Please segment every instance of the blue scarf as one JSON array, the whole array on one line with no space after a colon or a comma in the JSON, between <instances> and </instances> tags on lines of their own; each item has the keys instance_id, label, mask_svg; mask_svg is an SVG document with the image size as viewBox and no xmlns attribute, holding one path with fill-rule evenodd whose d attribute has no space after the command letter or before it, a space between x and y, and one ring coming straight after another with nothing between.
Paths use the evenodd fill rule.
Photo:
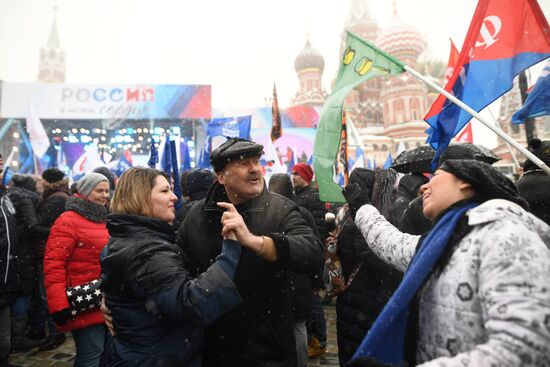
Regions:
<instances>
[{"instance_id":1,"label":"blue scarf","mask_svg":"<svg viewBox=\"0 0 550 367\"><path fill-rule=\"evenodd\" d=\"M460 219L467 210L479 205L478 203L468 202L445 213L425 239L421 247L411 261L399 286L375 321L372 327L354 354L352 360L361 357L370 357L385 363L396 364L401 363L404 357L404 344L410 305L417 292L430 274L433 268L449 241Z\"/></svg>"}]
</instances>

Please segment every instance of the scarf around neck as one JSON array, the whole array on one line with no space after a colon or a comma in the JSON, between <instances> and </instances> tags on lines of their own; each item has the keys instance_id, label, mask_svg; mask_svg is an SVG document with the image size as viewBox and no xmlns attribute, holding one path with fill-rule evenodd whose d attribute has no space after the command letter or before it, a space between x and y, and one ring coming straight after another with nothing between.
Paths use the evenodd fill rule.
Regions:
<instances>
[{"instance_id":1,"label":"scarf around neck","mask_svg":"<svg viewBox=\"0 0 550 367\"><path fill-rule=\"evenodd\" d=\"M372 327L361 343L351 360L363 357L370 357L385 363L400 364L404 358L404 344L409 313L409 308L417 292L431 273L434 267L450 240L458 223L466 211L479 205L478 203L467 202L447 212L440 219L424 240L423 244L412 259L399 286L375 321Z\"/></svg>"}]
</instances>

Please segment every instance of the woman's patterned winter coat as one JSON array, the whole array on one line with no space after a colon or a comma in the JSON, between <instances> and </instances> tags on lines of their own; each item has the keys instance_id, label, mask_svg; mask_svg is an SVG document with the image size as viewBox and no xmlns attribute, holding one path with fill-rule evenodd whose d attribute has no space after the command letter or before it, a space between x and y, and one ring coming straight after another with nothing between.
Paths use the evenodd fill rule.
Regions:
<instances>
[{"instance_id":1,"label":"woman's patterned winter coat","mask_svg":"<svg viewBox=\"0 0 550 367\"><path fill-rule=\"evenodd\" d=\"M473 227L457 245L445 267L439 272L433 272L419 292L419 334L417 339L416 360L424 366L550 366L550 227L517 205L505 200L490 200L468 212L468 225ZM377 255L400 270L405 270L415 252L419 237L400 232L383 218L373 206L365 205L357 213L356 222L368 244Z\"/></svg>"}]
</instances>

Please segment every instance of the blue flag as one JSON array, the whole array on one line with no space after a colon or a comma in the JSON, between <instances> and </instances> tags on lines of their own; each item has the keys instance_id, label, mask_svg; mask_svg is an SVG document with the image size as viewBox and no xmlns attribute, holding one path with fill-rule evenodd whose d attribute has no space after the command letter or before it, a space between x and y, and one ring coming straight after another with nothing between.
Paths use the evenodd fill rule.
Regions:
<instances>
[{"instance_id":1,"label":"blue flag","mask_svg":"<svg viewBox=\"0 0 550 367\"><path fill-rule=\"evenodd\" d=\"M539 77L535 85L529 94L522 108L512 116L512 123L517 124L521 124L528 118L546 115L550 115L550 60L548 60Z\"/></svg>"},{"instance_id":2,"label":"blue flag","mask_svg":"<svg viewBox=\"0 0 550 367\"><path fill-rule=\"evenodd\" d=\"M207 131L206 142L203 149L200 154L197 164L197 168L201 168L210 169L210 153L218 146L214 146L214 139L217 137L237 137L250 140L251 119L251 115L248 116L217 118L211 120L207 127ZM223 139L219 145L226 139Z\"/></svg>"},{"instance_id":3,"label":"blue flag","mask_svg":"<svg viewBox=\"0 0 550 367\"><path fill-rule=\"evenodd\" d=\"M133 167L133 160L129 151L125 150L121 156L114 170L115 174L118 176L122 175L123 172L132 167Z\"/></svg>"},{"instance_id":4,"label":"blue flag","mask_svg":"<svg viewBox=\"0 0 550 367\"><path fill-rule=\"evenodd\" d=\"M183 139L185 140L180 144L180 148L182 159L182 167L181 165L182 172L191 170L192 169L191 165L191 161L189 149L187 139Z\"/></svg>"},{"instance_id":5,"label":"blue flag","mask_svg":"<svg viewBox=\"0 0 550 367\"><path fill-rule=\"evenodd\" d=\"M173 180L174 194L178 197L178 201L175 203L176 211L183 205L181 200L182 196L182 192L180 179L179 172L177 156L176 143L174 140L169 141L170 149L170 157L172 170L172 174L171 176Z\"/></svg>"},{"instance_id":6,"label":"blue flag","mask_svg":"<svg viewBox=\"0 0 550 367\"><path fill-rule=\"evenodd\" d=\"M167 133L165 140L164 148L163 150L163 154L161 158L161 166L162 170L166 173L168 177L172 177L172 161L171 150L170 141L170 137Z\"/></svg>"},{"instance_id":7,"label":"blue flag","mask_svg":"<svg viewBox=\"0 0 550 367\"><path fill-rule=\"evenodd\" d=\"M7 187L7 186L10 181L13 174L12 170L10 166L6 166L3 173L2 177L2 181L1 183L3 187Z\"/></svg>"},{"instance_id":8,"label":"blue flag","mask_svg":"<svg viewBox=\"0 0 550 367\"><path fill-rule=\"evenodd\" d=\"M383 167L384 169L388 169L392 166L393 162L393 160L391 152L391 150L388 154L388 155Z\"/></svg>"},{"instance_id":9,"label":"blue flag","mask_svg":"<svg viewBox=\"0 0 550 367\"><path fill-rule=\"evenodd\" d=\"M156 147L155 148L155 143L152 137L150 140L150 157L147 164L151 168L155 168L159 161L158 151Z\"/></svg>"}]
</instances>

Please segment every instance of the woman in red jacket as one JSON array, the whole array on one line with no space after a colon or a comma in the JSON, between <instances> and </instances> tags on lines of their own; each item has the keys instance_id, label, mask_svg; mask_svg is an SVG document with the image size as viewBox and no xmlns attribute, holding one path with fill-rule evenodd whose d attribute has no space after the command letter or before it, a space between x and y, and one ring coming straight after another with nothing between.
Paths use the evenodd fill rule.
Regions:
<instances>
[{"instance_id":1,"label":"woman in red jacket","mask_svg":"<svg viewBox=\"0 0 550 367\"><path fill-rule=\"evenodd\" d=\"M108 241L109 237L106 227L107 204L109 197L109 184L106 177L97 173L90 173L81 179L77 185L77 193L66 201L66 210L55 222L51 230L46 246L44 260L44 272L46 293L49 311L57 325L59 331L71 331L75 342L76 350L76 356L74 366L98 366L102 355L106 336L106 330L101 312L97 307L77 314L69 302L66 289L89 283L99 278L101 272L99 258L100 253Z\"/></svg>"}]
</instances>

